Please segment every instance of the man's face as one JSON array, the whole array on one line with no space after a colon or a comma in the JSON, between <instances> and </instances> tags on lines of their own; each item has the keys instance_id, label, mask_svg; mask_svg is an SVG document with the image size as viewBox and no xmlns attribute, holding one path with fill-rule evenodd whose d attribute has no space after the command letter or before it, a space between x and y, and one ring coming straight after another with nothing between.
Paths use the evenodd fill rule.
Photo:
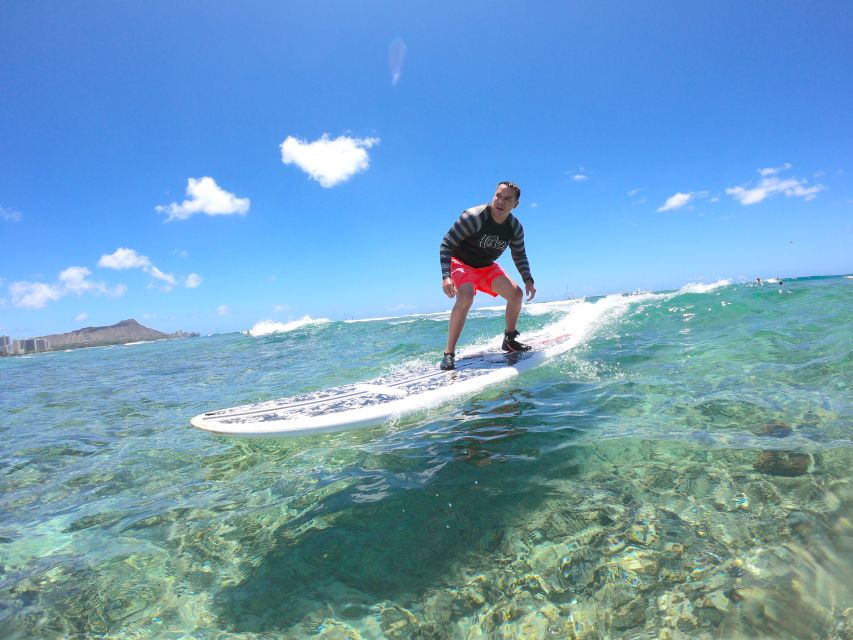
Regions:
<instances>
[{"instance_id":1,"label":"man's face","mask_svg":"<svg viewBox=\"0 0 853 640\"><path fill-rule=\"evenodd\" d=\"M515 197L515 193L513 189L507 185L501 183L495 193L491 205L492 209L496 212L499 217L503 217L509 214L513 208L517 206L518 202Z\"/></svg>"}]
</instances>

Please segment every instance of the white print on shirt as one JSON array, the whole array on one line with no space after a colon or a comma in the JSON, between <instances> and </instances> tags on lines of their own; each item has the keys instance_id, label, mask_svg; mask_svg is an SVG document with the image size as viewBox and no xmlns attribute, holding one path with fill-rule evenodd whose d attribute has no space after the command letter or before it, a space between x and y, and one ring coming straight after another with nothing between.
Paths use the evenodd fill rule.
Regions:
<instances>
[{"instance_id":1,"label":"white print on shirt","mask_svg":"<svg viewBox=\"0 0 853 640\"><path fill-rule=\"evenodd\" d=\"M502 250L506 248L508 243L504 241L497 235L491 235L487 234L482 236L479 242L479 248L490 248Z\"/></svg>"}]
</instances>

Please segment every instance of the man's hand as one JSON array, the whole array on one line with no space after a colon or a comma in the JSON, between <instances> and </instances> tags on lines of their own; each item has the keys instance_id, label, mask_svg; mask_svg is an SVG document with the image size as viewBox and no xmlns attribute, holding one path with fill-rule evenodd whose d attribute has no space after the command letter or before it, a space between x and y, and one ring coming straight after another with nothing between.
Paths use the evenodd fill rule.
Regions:
<instances>
[{"instance_id":1,"label":"man's hand","mask_svg":"<svg viewBox=\"0 0 853 640\"><path fill-rule=\"evenodd\" d=\"M456 289L453 283L452 278L448 277L443 279L442 284L442 288L444 292L449 298L453 298L456 294Z\"/></svg>"},{"instance_id":2,"label":"man's hand","mask_svg":"<svg viewBox=\"0 0 853 640\"><path fill-rule=\"evenodd\" d=\"M525 284L525 289L527 296L527 302L531 301L535 297L536 291L533 281L526 281Z\"/></svg>"}]
</instances>

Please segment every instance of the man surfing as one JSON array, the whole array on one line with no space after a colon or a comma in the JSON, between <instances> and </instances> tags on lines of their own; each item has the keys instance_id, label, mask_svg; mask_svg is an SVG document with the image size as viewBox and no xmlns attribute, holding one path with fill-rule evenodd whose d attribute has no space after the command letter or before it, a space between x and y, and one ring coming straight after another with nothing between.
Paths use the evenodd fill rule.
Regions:
<instances>
[{"instance_id":1,"label":"man surfing","mask_svg":"<svg viewBox=\"0 0 853 640\"><path fill-rule=\"evenodd\" d=\"M518 332L516 327L525 292L531 301L536 292L525 249L523 227L511 211L519 205L521 191L517 184L510 181L501 181L490 203L465 210L444 237L440 247L440 259L442 274L442 288L447 297L456 298L450 317L447 343L440 367L443 371L455 369L455 349L477 291L482 291L494 297L499 295L506 300L506 325L502 349L509 352L528 351L530 347L517 341ZM525 286L524 292L495 262L508 246Z\"/></svg>"}]
</instances>

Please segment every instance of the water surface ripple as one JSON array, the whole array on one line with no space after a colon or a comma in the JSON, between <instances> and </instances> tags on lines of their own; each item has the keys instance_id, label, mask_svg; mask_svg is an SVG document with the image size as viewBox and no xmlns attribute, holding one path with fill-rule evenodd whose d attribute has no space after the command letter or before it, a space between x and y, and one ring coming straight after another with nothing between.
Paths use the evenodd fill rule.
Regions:
<instances>
[{"instance_id":1,"label":"water surface ripple","mask_svg":"<svg viewBox=\"0 0 853 640\"><path fill-rule=\"evenodd\" d=\"M803 278L776 285L729 284L529 306L521 320L525 333L569 330L579 337L578 347L500 387L384 425L352 432L287 440L239 440L213 436L189 427L189 418L202 411L362 381L438 359L447 317L425 316L357 322L304 323L290 331L260 336L238 334L0 359L0 618L6 638L122 637L143 638L853 638L853 505L851 419L853 280L842 278ZM473 314L465 330L466 345L498 345L502 313L486 309Z\"/></svg>"}]
</instances>

